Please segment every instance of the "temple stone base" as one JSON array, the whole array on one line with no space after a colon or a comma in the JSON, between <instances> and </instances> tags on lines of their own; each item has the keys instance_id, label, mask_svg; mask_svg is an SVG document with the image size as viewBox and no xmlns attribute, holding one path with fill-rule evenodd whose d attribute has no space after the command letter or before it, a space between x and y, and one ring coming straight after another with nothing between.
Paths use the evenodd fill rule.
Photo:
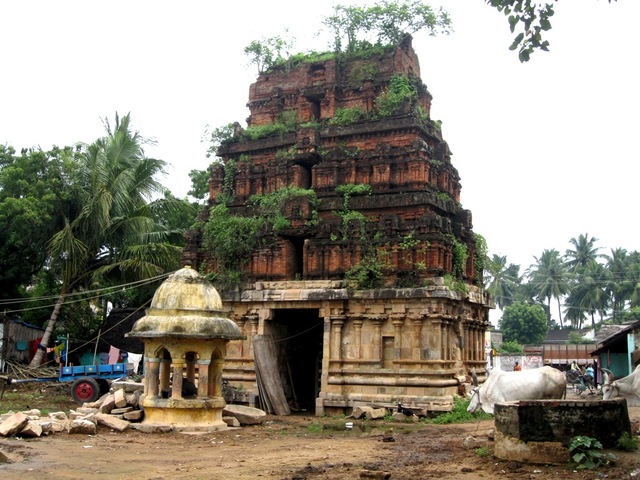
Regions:
<instances>
[{"instance_id":1,"label":"temple stone base","mask_svg":"<svg viewBox=\"0 0 640 480\"><path fill-rule=\"evenodd\" d=\"M175 430L181 431L185 430L194 431L217 431L227 429L228 425L222 420L222 410L225 405L224 399L220 398L190 399L175 399L145 398L142 402L145 414L142 424L147 425L163 425L170 426Z\"/></svg>"}]
</instances>

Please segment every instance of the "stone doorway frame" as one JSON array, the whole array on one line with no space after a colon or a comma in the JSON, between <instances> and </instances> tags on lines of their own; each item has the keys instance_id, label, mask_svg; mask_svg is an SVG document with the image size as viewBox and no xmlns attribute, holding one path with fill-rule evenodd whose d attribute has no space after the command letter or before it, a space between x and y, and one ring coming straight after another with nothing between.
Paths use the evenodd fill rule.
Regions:
<instances>
[{"instance_id":1,"label":"stone doorway frame","mask_svg":"<svg viewBox=\"0 0 640 480\"><path fill-rule=\"evenodd\" d=\"M325 321L319 308L271 308L268 320L265 320L264 329L265 334L272 337L278 346L279 355L278 361L285 393L292 402L292 408L294 412L298 410L308 412L314 410L316 401L320 397L323 368L323 361L325 353ZM301 322L295 322L298 315L304 316ZM299 339L304 340L304 344L300 345ZM314 392L309 392L312 387Z\"/></svg>"}]
</instances>

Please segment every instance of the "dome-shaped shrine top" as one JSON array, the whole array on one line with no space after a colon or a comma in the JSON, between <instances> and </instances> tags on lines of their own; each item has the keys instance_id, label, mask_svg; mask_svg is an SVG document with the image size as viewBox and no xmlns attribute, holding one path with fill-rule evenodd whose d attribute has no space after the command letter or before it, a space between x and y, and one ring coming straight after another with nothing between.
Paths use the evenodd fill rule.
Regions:
<instances>
[{"instance_id":1,"label":"dome-shaped shrine top","mask_svg":"<svg viewBox=\"0 0 640 480\"><path fill-rule=\"evenodd\" d=\"M146 315L137 321L127 336L144 338L157 337L207 338L243 339L239 327L232 321L224 316L221 298L214 286L205 278L189 267L185 267L171 275L162 283L155 293L150 307L146 311Z\"/></svg>"}]
</instances>

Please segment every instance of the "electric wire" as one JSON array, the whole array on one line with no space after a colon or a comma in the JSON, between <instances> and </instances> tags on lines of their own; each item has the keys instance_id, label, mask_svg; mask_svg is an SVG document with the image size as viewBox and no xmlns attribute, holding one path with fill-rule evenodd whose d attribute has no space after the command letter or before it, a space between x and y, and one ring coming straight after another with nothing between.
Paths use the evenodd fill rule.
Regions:
<instances>
[{"instance_id":1,"label":"electric wire","mask_svg":"<svg viewBox=\"0 0 640 480\"><path fill-rule=\"evenodd\" d=\"M164 273L157 276L122 284L91 290L72 292L66 295L65 297L77 296L91 294L95 292L100 292L106 290L111 290L129 287L134 285L151 283L159 279L165 278L175 272L171 272L167 273ZM55 299L59 298L59 295L51 295L49 296L35 297L7 299L0 299L0 305L4 305L16 303L22 303Z\"/></svg>"}]
</instances>

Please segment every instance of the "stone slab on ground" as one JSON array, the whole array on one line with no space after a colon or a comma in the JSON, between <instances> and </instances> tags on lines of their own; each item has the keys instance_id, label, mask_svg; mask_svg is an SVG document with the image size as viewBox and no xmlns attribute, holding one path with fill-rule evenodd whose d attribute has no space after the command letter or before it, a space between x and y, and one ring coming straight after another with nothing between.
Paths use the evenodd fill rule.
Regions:
<instances>
[{"instance_id":1,"label":"stone slab on ground","mask_svg":"<svg viewBox=\"0 0 640 480\"><path fill-rule=\"evenodd\" d=\"M131 428L140 432L145 433L153 434L160 433L169 433L174 430L171 426L165 425L160 425L146 424L140 423L138 424L131 424Z\"/></svg>"},{"instance_id":2,"label":"stone slab on ground","mask_svg":"<svg viewBox=\"0 0 640 480\"><path fill-rule=\"evenodd\" d=\"M5 420L0 424L0 436L10 437L17 434L27 425L29 421L29 417L21 412L19 412L12 415Z\"/></svg>"},{"instance_id":3,"label":"stone slab on ground","mask_svg":"<svg viewBox=\"0 0 640 480\"><path fill-rule=\"evenodd\" d=\"M385 408L374 408L370 410L372 411L367 412L365 416L368 419L377 419L384 418L387 414L387 409Z\"/></svg>"},{"instance_id":4,"label":"stone slab on ground","mask_svg":"<svg viewBox=\"0 0 640 480\"><path fill-rule=\"evenodd\" d=\"M223 410L223 416L229 416L234 417L239 421L241 425L257 425L262 423L266 414L263 410L251 407L241 405L229 404Z\"/></svg>"},{"instance_id":5,"label":"stone slab on ground","mask_svg":"<svg viewBox=\"0 0 640 480\"><path fill-rule=\"evenodd\" d=\"M21 437L32 438L36 438L41 436L43 432L43 427L37 422L39 421L30 420L24 428L22 429L18 435Z\"/></svg>"},{"instance_id":6,"label":"stone slab on ground","mask_svg":"<svg viewBox=\"0 0 640 480\"><path fill-rule=\"evenodd\" d=\"M144 412L141 410L133 410L123 414L123 418L131 422L138 422L142 420L144 416Z\"/></svg>"},{"instance_id":7,"label":"stone slab on ground","mask_svg":"<svg viewBox=\"0 0 640 480\"><path fill-rule=\"evenodd\" d=\"M96 424L88 420L84 419L74 419L69 426L68 434L79 434L96 435Z\"/></svg>"},{"instance_id":8,"label":"stone slab on ground","mask_svg":"<svg viewBox=\"0 0 640 480\"><path fill-rule=\"evenodd\" d=\"M222 419L229 427L240 427L241 425L237 418L230 416L223 416Z\"/></svg>"},{"instance_id":9,"label":"stone slab on ground","mask_svg":"<svg viewBox=\"0 0 640 480\"><path fill-rule=\"evenodd\" d=\"M357 406L353 408L351 416L356 419L359 419L364 417L370 412L373 410L373 407L367 406Z\"/></svg>"},{"instance_id":10,"label":"stone slab on ground","mask_svg":"<svg viewBox=\"0 0 640 480\"><path fill-rule=\"evenodd\" d=\"M97 414L96 417L98 424L102 425L117 431L122 432L128 429L130 425L130 422L120 419L108 414Z\"/></svg>"}]
</instances>

